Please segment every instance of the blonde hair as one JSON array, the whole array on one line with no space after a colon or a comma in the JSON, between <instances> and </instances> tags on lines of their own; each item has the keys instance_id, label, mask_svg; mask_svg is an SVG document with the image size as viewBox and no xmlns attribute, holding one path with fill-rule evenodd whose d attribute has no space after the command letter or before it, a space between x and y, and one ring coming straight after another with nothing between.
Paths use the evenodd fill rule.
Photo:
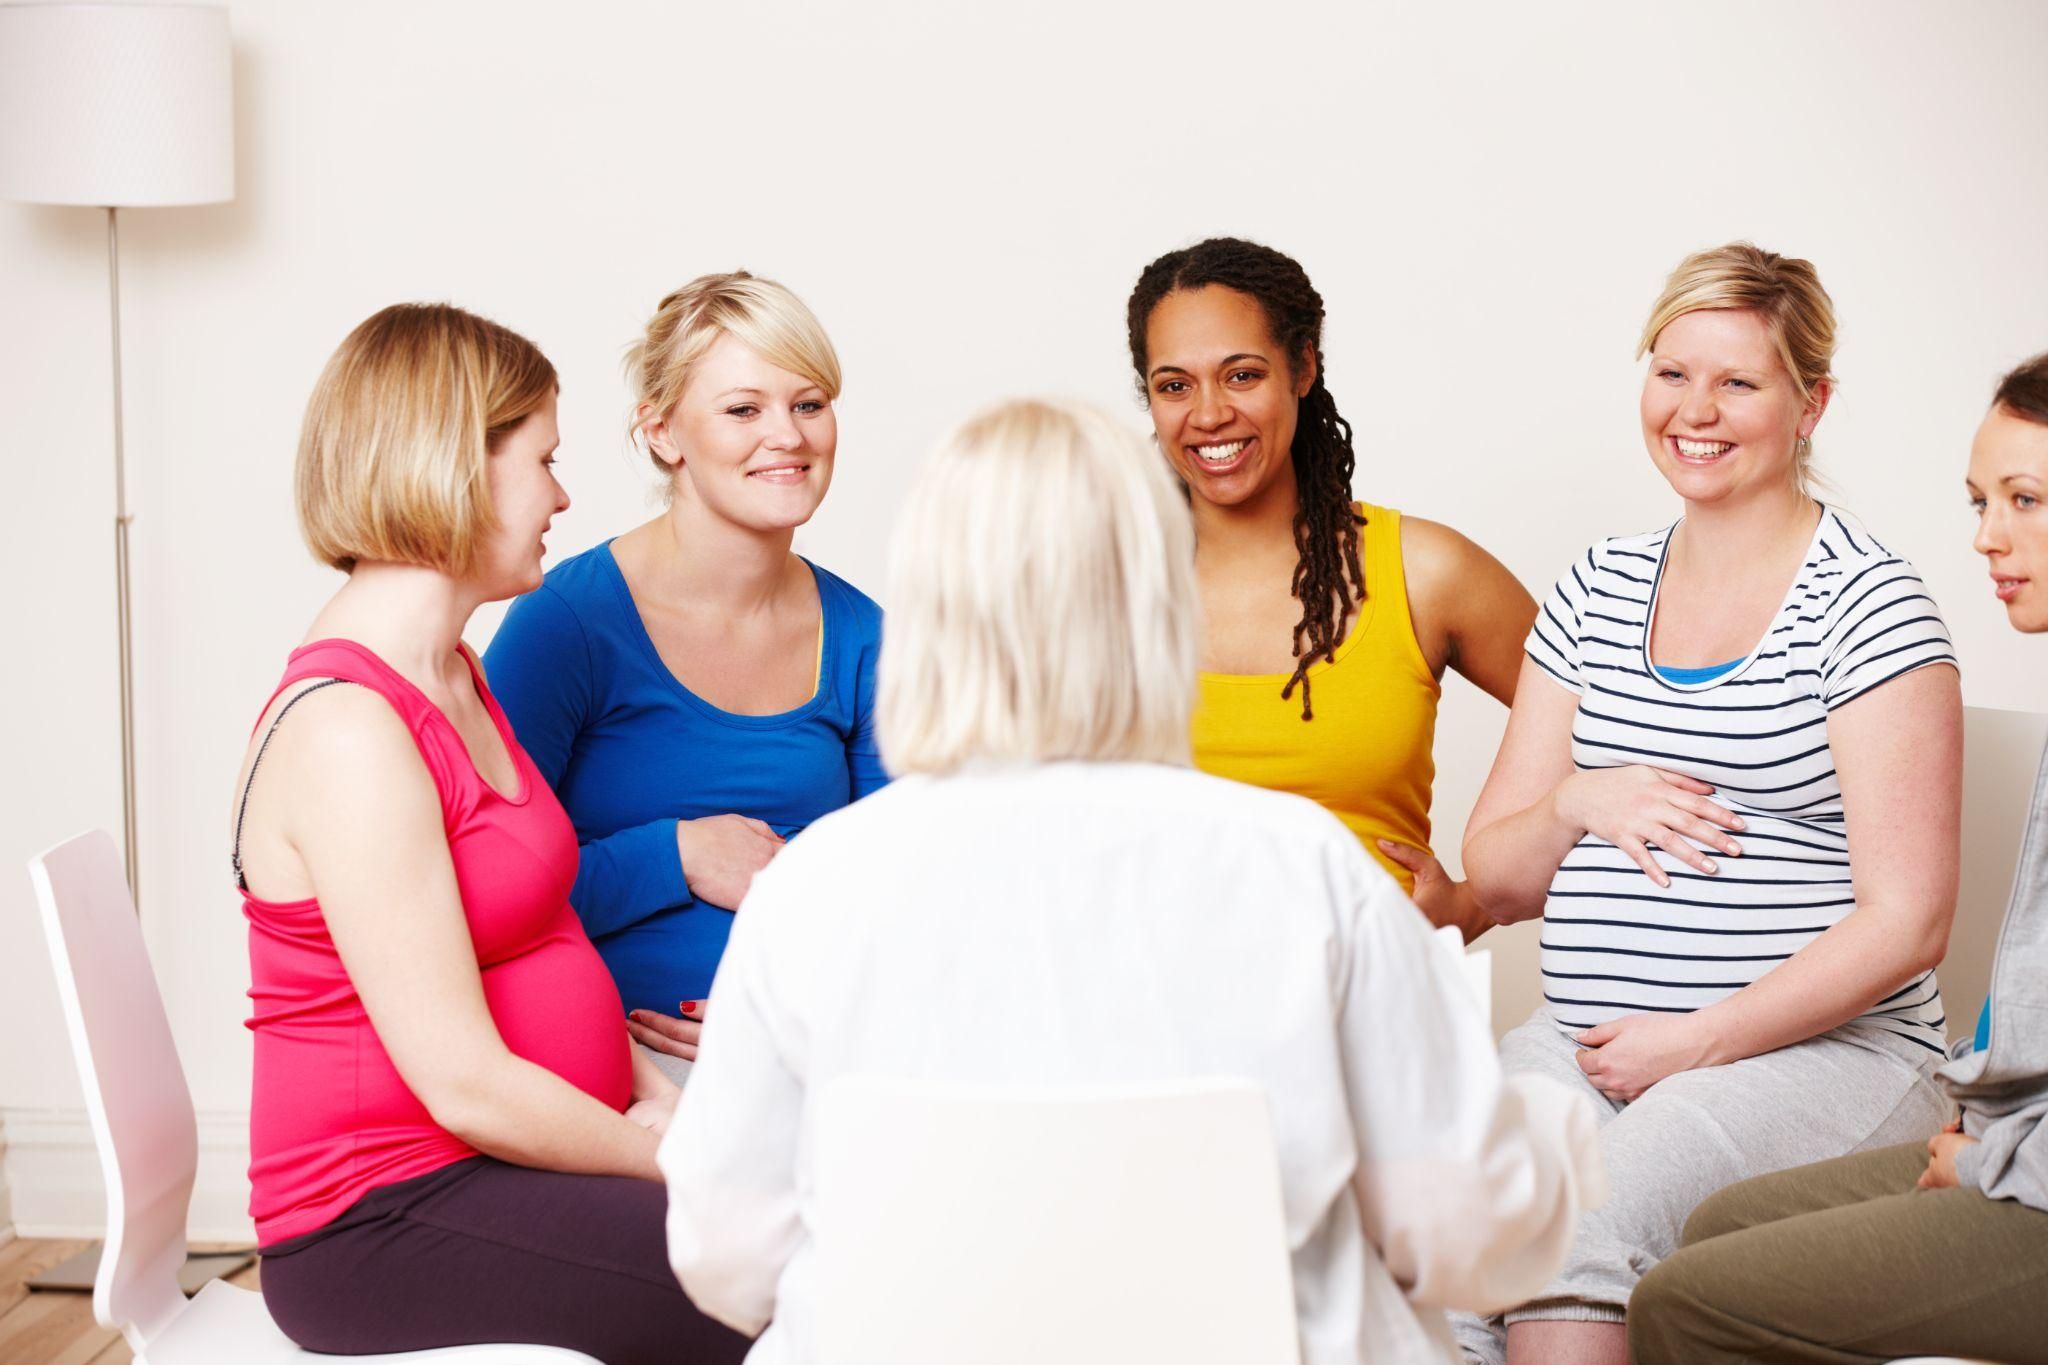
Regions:
<instances>
[{"instance_id":1,"label":"blonde hair","mask_svg":"<svg viewBox=\"0 0 2048 1365\"><path fill-rule=\"evenodd\" d=\"M947 437L916 478L893 539L890 562L891 601L879 667L877 735L891 772L946 772L975 761L1127 760L1188 764L1200 621L1193 572L1194 536L1185 502L1157 454L1095 409L1062 402L1013 399L982 412Z\"/></svg>"},{"instance_id":2,"label":"blonde hair","mask_svg":"<svg viewBox=\"0 0 2048 1365\"><path fill-rule=\"evenodd\" d=\"M1810 401L1818 385L1835 383L1831 368L1836 342L1836 320L1832 302L1810 261L1769 252L1747 242L1737 242L1689 254L1670 274L1644 328L1636 354L1638 359L1651 352L1661 331L1680 316L1703 310L1748 310L1760 314L1772 334L1780 360L1794 380L1802 399ZM1803 488L1809 479L1810 441L1799 439L1795 470Z\"/></svg>"},{"instance_id":3,"label":"blonde hair","mask_svg":"<svg viewBox=\"0 0 2048 1365\"><path fill-rule=\"evenodd\" d=\"M302 535L315 557L347 573L364 559L424 565L460 577L474 565L484 537L498 526L490 498L487 458L500 440L559 390L557 371L533 343L496 323L447 304L400 304L383 309L355 328L328 361L307 404L295 466L295 494Z\"/></svg>"},{"instance_id":4,"label":"blonde hair","mask_svg":"<svg viewBox=\"0 0 2048 1365\"><path fill-rule=\"evenodd\" d=\"M824 390L828 400L836 400L841 390L841 368L835 349L818 320L794 293L781 284L740 271L699 276L662 299L639 341L628 349L624 368L635 406L628 432L640 441L645 420L638 408L647 404L653 416L668 417L678 404L695 365L722 334L731 334L773 365L796 374ZM648 456L665 479L673 476L674 470L649 448Z\"/></svg>"}]
</instances>

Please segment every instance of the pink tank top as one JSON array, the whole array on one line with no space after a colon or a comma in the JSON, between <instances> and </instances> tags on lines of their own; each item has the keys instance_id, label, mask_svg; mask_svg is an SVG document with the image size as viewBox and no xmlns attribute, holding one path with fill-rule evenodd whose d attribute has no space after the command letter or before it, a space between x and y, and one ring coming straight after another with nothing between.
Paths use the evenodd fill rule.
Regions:
<instances>
[{"instance_id":1,"label":"pink tank top","mask_svg":"<svg viewBox=\"0 0 2048 1365\"><path fill-rule=\"evenodd\" d=\"M469 663L479 694L515 763L519 787L509 798L494 791L477 772L457 731L437 706L372 652L353 642L330 639L294 651L278 691L309 678L340 678L382 695L408 726L439 792L454 869L490 1012L508 1048L622 1112L630 1100L631 1064L619 993L568 902L579 853L573 828L555 796L517 740L472 659ZM252 975L254 1062L251 1120L251 1211L262 1246L319 1229L373 1189L427 1173L478 1153L438 1125L401 1079L343 968L315 899L275 904L242 891Z\"/></svg>"}]
</instances>

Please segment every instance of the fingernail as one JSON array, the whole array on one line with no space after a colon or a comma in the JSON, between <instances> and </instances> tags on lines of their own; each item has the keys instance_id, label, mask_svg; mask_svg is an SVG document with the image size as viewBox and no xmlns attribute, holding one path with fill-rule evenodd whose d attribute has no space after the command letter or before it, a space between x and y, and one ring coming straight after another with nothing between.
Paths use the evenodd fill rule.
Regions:
<instances>
[{"instance_id":1,"label":"fingernail","mask_svg":"<svg viewBox=\"0 0 2048 1365\"><path fill-rule=\"evenodd\" d=\"M1713 874L1717 872L1717 865L1711 860L1703 860L1703 870L1709 874Z\"/></svg>"},{"instance_id":2,"label":"fingernail","mask_svg":"<svg viewBox=\"0 0 2048 1365\"><path fill-rule=\"evenodd\" d=\"M1741 856L1742 850L1740 845L1730 841L1729 845L1726 851L1729 856Z\"/></svg>"},{"instance_id":3,"label":"fingernail","mask_svg":"<svg viewBox=\"0 0 2048 1365\"><path fill-rule=\"evenodd\" d=\"M1741 817L1737 816L1732 819L1732 827L1739 830L1746 829L1746 823Z\"/></svg>"},{"instance_id":4,"label":"fingernail","mask_svg":"<svg viewBox=\"0 0 2048 1365\"><path fill-rule=\"evenodd\" d=\"M627 1016L635 1022L644 1022L644 1012L639 1010L631 1010Z\"/></svg>"},{"instance_id":5,"label":"fingernail","mask_svg":"<svg viewBox=\"0 0 2048 1365\"><path fill-rule=\"evenodd\" d=\"M681 1002L679 1008L682 1013L686 1014L698 1008L701 1002L696 1000L690 1000Z\"/></svg>"}]
</instances>

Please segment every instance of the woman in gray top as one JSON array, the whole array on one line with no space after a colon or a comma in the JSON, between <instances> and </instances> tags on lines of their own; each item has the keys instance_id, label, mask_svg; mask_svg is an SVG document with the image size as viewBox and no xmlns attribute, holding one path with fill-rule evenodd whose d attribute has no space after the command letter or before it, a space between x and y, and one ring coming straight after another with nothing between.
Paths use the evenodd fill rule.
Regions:
<instances>
[{"instance_id":1,"label":"woman in gray top","mask_svg":"<svg viewBox=\"0 0 2048 1365\"><path fill-rule=\"evenodd\" d=\"M1628 1309L1630 1356L1641 1365L1733 1361L1872 1362L1925 1354L1958 1354L2021 1365L2048 1361L2042 1304L2048 1296L2048 757L2036 785L1993 975L1988 1045L1950 1062L1938 1073L1960 1116L1931 1142L1882 1148L1738 1183L1701 1204L1686 1224L1683 1248L1639 1282ZM2048 353L2006 376L1973 444L1967 489L1980 523L1975 540L2015 629L2048 634Z\"/></svg>"}]
</instances>

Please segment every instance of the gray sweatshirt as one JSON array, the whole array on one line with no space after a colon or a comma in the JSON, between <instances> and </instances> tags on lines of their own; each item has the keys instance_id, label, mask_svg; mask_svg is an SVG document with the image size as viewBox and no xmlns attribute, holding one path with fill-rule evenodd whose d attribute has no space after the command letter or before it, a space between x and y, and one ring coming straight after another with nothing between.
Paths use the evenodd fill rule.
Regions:
<instances>
[{"instance_id":1,"label":"gray sweatshirt","mask_svg":"<svg viewBox=\"0 0 2048 1365\"><path fill-rule=\"evenodd\" d=\"M2015 875L2011 901L2003 923L1992 976L1990 1041L1987 1049L1949 1062L1938 1073L1951 1097L1962 1107L1965 1133L1979 1141L1960 1149L1955 1162L1962 1185L1978 1187L1988 1198L2012 1200L2048 1212L2048 754L2044 756L2036 781Z\"/></svg>"}]
</instances>

